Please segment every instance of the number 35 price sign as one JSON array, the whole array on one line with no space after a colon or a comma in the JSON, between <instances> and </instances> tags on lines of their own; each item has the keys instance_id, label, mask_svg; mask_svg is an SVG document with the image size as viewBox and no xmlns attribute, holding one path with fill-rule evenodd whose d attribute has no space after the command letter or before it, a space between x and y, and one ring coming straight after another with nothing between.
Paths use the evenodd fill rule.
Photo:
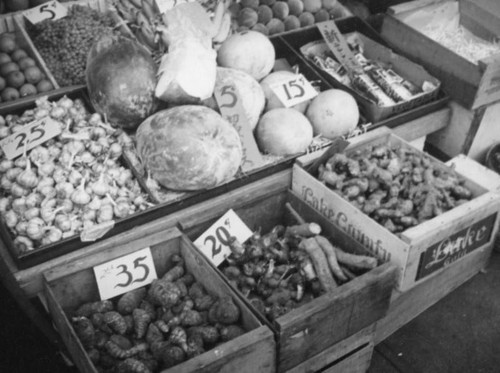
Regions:
<instances>
[{"instance_id":1,"label":"number 35 price sign","mask_svg":"<svg viewBox=\"0 0 500 373\"><path fill-rule=\"evenodd\" d=\"M152 257L150 248L148 247L132 253L102 264L93 267L101 300L109 299L127 292L149 284L157 278L156 271Z\"/></svg>"},{"instance_id":2,"label":"number 35 price sign","mask_svg":"<svg viewBox=\"0 0 500 373\"><path fill-rule=\"evenodd\" d=\"M203 252L203 254L208 258L217 266L220 265L231 252L229 245L230 241L230 238L234 236L239 242L244 243L253 233L238 216L233 210L230 210L219 219L204 233L193 243Z\"/></svg>"}]
</instances>

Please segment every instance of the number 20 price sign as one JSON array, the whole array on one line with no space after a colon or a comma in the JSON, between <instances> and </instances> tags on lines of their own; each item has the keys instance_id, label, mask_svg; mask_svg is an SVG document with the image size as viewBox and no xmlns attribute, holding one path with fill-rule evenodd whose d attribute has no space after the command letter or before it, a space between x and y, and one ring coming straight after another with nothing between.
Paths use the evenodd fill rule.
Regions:
<instances>
[{"instance_id":1,"label":"number 20 price sign","mask_svg":"<svg viewBox=\"0 0 500 373\"><path fill-rule=\"evenodd\" d=\"M157 276L150 248L148 247L121 257L93 267L101 300L109 299L127 292L149 284L158 277Z\"/></svg>"},{"instance_id":2,"label":"number 20 price sign","mask_svg":"<svg viewBox=\"0 0 500 373\"><path fill-rule=\"evenodd\" d=\"M231 237L235 237L240 243L244 243L252 234L252 232L232 209L230 210L219 219L204 233L193 243L203 252L203 254L217 266L220 265L231 252L229 245Z\"/></svg>"}]
</instances>

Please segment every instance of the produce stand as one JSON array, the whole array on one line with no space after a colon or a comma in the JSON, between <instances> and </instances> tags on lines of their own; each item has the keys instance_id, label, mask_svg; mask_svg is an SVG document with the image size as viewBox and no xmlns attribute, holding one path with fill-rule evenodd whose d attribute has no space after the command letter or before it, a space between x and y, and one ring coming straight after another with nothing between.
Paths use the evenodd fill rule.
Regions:
<instances>
[{"instance_id":1,"label":"produce stand","mask_svg":"<svg viewBox=\"0 0 500 373\"><path fill-rule=\"evenodd\" d=\"M156 198L158 182L141 162L133 163L148 150L140 149L135 130L124 130L133 145L123 157L122 164L131 172L150 201L149 206L122 218L114 216L112 228L84 243L78 235L17 256L12 234L2 218L0 229L0 279L37 327L83 372L97 372L92 355L75 331L73 314L79 303L99 300L94 268L147 247L151 249L154 264L159 278L172 267L169 256L180 253L194 277L217 295L229 295L241 310L246 333L163 372L255 371L270 372L367 372L376 345L486 267L497 238L500 207L497 181L473 160L482 161L488 148L498 140L493 133L500 108L496 88L497 56L472 67L449 55L433 42L416 36L402 20L414 9L405 4L389 9L379 32L347 9L328 15L340 35L360 34L374 41L366 44L375 57L380 52L385 65L405 57L402 64L433 82L434 89L422 102L401 102L398 111L374 116L354 90L331 77L302 54L300 47L323 38L320 26L312 25L276 33L280 10L274 10L274 32L267 38L275 53L275 71L284 69L302 74L314 87L316 94L335 89L350 92L359 106L359 120L351 130L333 139L315 135L309 146L287 154L276 155L264 150L258 155L265 160L258 168L240 168L217 185L190 190L176 190L161 186L162 199ZM377 267L271 322L246 297L193 243L231 208L251 230L267 229L289 219L284 204L288 202L304 217L317 222L332 242L345 245L348 252L378 257ZM315 178L310 166L331 157L330 148L341 137L350 142L345 154L354 154L365 147L384 144L415 150L423 156L428 151L443 160L458 154L471 156L464 161L456 160L457 170L473 197L466 203L397 235L377 224ZM111 11L116 28L134 42L145 46L157 67L164 47L158 37L150 39L148 32L157 25L139 6L137 1L88 0L63 3L67 6L84 5L102 12ZM96 97L87 85L60 86L30 39L28 19L21 12L0 16L0 33L13 31L56 88L48 93L50 103L65 97L82 99L90 116L95 113ZM447 262L427 270L423 267L433 261L433 250L453 241L458 246L483 229L487 235ZM0 115L10 121L34 109L42 95L38 95L0 103ZM245 138L238 118L251 117L250 112L226 112L214 90L205 105L239 129L238 136ZM232 83L221 87L219 95L232 97L234 106L249 110L256 104L240 103L252 94L249 88ZM333 218L328 209L342 212L353 225L365 229L370 241L382 240L385 252L378 250ZM471 1L461 0L467 13L464 22L484 33L496 26L491 17L482 28L473 20L485 10ZM245 1L245 14L233 18L231 27L250 28L242 23L253 24L252 1ZM304 188L312 188L322 197L313 203L303 194ZM447 172L447 165L426 154L440 172ZM450 60L462 67L460 80L450 69ZM251 145L238 137L238 144L243 143L243 166ZM212 39L218 52L225 40L219 40L221 27ZM253 144L259 152L258 131L251 129ZM264 106L258 110L260 123L270 98L266 96ZM119 196L101 196L103 200L110 198L115 208ZM217 14L214 6L207 2L208 12ZM247 59L259 52L256 44ZM436 54L442 56L437 67L434 62ZM164 101L156 109L167 109ZM392 55L387 48L393 49L399 56ZM304 118L313 122L304 110ZM110 123L104 116L104 128ZM124 3L136 8L123 8Z\"/></svg>"}]
</instances>

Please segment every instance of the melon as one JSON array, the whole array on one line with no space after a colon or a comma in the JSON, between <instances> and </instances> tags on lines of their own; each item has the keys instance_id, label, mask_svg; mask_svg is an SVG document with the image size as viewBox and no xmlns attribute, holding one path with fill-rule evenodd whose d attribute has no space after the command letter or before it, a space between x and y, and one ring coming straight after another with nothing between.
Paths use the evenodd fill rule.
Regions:
<instances>
[{"instance_id":1,"label":"melon","mask_svg":"<svg viewBox=\"0 0 500 373\"><path fill-rule=\"evenodd\" d=\"M207 107L199 105L183 105L159 111L148 118L139 125L136 132L137 152L144 166L150 173L151 177L168 189L189 191L205 189L214 187L232 178L238 170L242 159L242 147L240 138L235 128L218 113Z\"/></svg>"},{"instance_id":2,"label":"melon","mask_svg":"<svg viewBox=\"0 0 500 373\"><path fill-rule=\"evenodd\" d=\"M321 135L329 139L347 135L356 128L359 120L359 109L357 103L352 95L345 91L338 89L330 89L319 93L311 102L307 108L306 115L311 123L314 130L314 135Z\"/></svg>"},{"instance_id":3,"label":"melon","mask_svg":"<svg viewBox=\"0 0 500 373\"><path fill-rule=\"evenodd\" d=\"M266 100L266 104L265 109L266 112L273 109L278 108L283 108L284 106L280 99L274 93L271 87L275 84L289 80L292 78L297 76L296 74L290 71L280 70L271 73L263 79L261 80L260 84L264 92ZM310 100L308 100L290 107L304 114L309 104Z\"/></svg>"},{"instance_id":4,"label":"melon","mask_svg":"<svg viewBox=\"0 0 500 373\"><path fill-rule=\"evenodd\" d=\"M219 66L233 68L245 71L259 81L271 72L275 61L275 50L273 45L267 37L258 31L249 30L245 30L234 34L227 38L221 45L217 53L217 62Z\"/></svg>"},{"instance_id":5,"label":"melon","mask_svg":"<svg viewBox=\"0 0 500 373\"><path fill-rule=\"evenodd\" d=\"M313 139L313 130L311 125L307 118L303 114L296 110L289 108L278 108L266 112L260 119L256 129L255 136L259 147L262 152L282 156L291 155L304 152L311 143Z\"/></svg>"},{"instance_id":6,"label":"melon","mask_svg":"<svg viewBox=\"0 0 500 373\"><path fill-rule=\"evenodd\" d=\"M233 84L236 88L239 94L239 98L246 114L250 128L254 130L264 109L265 103L265 96L262 88L258 82L250 75L243 71L231 68L217 67L217 74L216 78L215 89L220 89L229 83ZM219 110L214 97L210 98L210 99L203 101L203 104L215 110Z\"/></svg>"}]
</instances>

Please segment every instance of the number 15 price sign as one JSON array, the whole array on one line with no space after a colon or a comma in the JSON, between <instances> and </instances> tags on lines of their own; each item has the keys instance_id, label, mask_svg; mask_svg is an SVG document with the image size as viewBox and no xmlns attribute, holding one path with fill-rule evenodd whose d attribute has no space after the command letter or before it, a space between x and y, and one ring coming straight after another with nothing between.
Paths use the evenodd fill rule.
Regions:
<instances>
[{"instance_id":1,"label":"number 15 price sign","mask_svg":"<svg viewBox=\"0 0 500 373\"><path fill-rule=\"evenodd\" d=\"M156 271L152 257L150 248L149 247L93 267L101 300L109 299L127 292L149 284L157 278Z\"/></svg>"}]
</instances>

